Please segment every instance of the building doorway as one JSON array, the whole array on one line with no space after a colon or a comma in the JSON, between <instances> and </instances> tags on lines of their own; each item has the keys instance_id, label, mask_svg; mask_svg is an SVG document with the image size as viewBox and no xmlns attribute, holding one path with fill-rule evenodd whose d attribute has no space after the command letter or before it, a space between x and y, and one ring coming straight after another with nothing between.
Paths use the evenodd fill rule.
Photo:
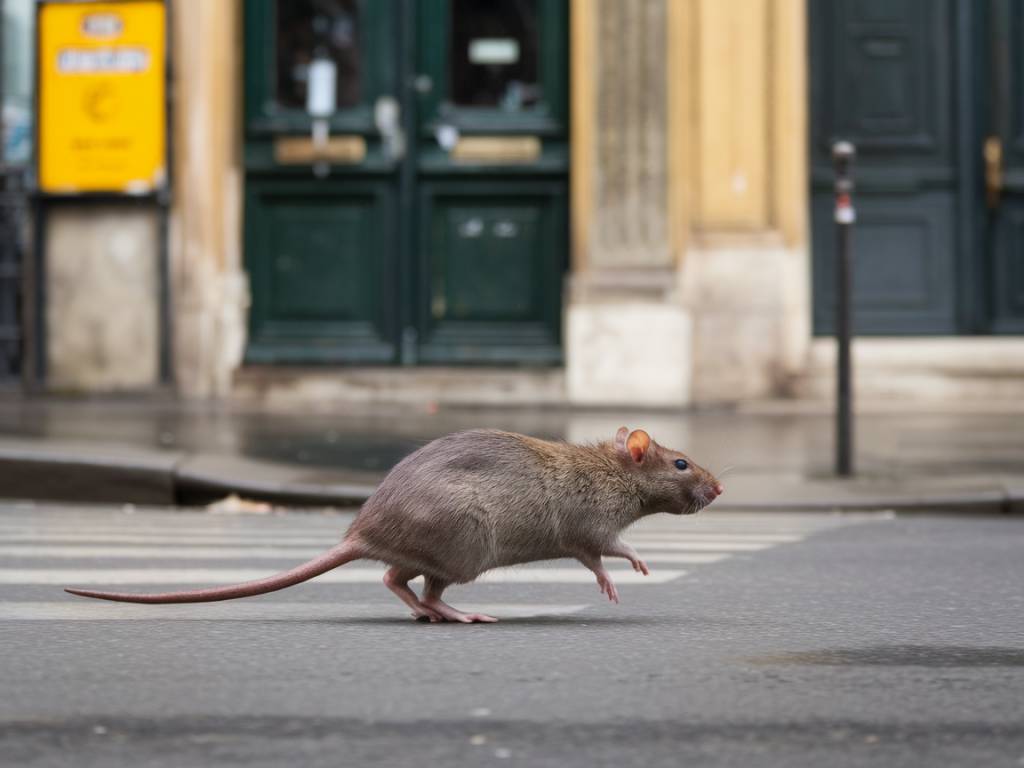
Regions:
<instances>
[{"instance_id":1,"label":"building doorway","mask_svg":"<svg viewBox=\"0 0 1024 768\"><path fill-rule=\"evenodd\" d=\"M542 0L440 0L426 4L404 0L247 0L245 6L245 185L245 256L253 292L247 360L252 363L469 364L556 363L561 359L561 292L567 261L568 132L567 3ZM307 105L314 62L334 72L328 138L314 143Z\"/></svg>"},{"instance_id":2,"label":"building doorway","mask_svg":"<svg viewBox=\"0 0 1024 768\"><path fill-rule=\"evenodd\" d=\"M815 332L825 334L833 332L835 242L832 218L832 173L828 147L835 138L849 139L859 148L856 169L858 221L855 232L855 326L860 334L1024 334L1024 6L1011 0L978 3L971 0L838 0L827 3L809 2L811 67L811 167Z\"/></svg>"}]
</instances>

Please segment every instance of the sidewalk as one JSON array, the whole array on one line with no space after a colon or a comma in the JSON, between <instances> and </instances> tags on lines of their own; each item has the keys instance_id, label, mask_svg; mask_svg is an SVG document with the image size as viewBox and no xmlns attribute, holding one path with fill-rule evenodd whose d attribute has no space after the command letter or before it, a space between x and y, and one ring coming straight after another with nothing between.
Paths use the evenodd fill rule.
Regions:
<instances>
[{"instance_id":1,"label":"sidewalk","mask_svg":"<svg viewBox=\"0 0 1024 768\"><path fill-rule=\"evenodd\" d=\"M618 426L643 427L662 443L680 449L722 477L726 491L715 507L739 510L872 509L999 512L1024 511L1024 413L871 414L857 418L857 478L842 481L832 477L832 420L827 414L799 412L800 408L764 408L757 412L574 411L555 409L392 409L352 406L351 412L290 412L157 400L65 400L8 398L0 401L0 498L136 504L203 504L234 493L246 498L295 505L347 507L362 502L394 462L426 441L451 431L480 427L502 428L548 438L580 441L611 438Z\"/></svg>"}]
</instances>

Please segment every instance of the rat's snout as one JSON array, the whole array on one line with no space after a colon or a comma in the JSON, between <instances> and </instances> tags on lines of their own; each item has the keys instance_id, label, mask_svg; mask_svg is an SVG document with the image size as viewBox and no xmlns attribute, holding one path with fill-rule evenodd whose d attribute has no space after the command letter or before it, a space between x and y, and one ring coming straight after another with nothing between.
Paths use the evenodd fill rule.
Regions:
<instances>
[{"instance_id":1,"label":"rat's snout","mask_svg":"<svg viewBox=\"0 0 1024 768\"><path fill-rule=\"evenodd\" d=\"M712 485L705 487L705 499L707 503L711 503L724 492L724 488L721 483L715 481Z\"/></svg>"}]
</instances>

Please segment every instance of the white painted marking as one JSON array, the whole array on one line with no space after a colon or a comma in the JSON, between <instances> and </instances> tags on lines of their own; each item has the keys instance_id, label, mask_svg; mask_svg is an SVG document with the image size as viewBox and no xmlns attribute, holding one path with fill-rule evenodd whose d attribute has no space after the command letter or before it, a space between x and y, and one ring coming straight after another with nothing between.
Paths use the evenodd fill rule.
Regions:
<instances>
[{"instance_id":1,"label":"white painted marking","mask_svg":"<svg viewBox=\"0 0 1024 768\"><path fill-rule=\"evenodd\" d=\"M210 560L253 559L293 560L301 561L324 553L327 548L292 548L248 546L244 547L182 546L169 547L151 546L33 545L32 544L0 546L0 556L32 558L94 558L117 559L151 559L156 558Z\"/></svg>"},{"instance_id":2,"label":"white painted marking","mask_svg":"<svg viewBox=\"0 0 1024 768\"><path fill-rule=\"evenodd\" d=\"M74 535L84 534L93 535L135 535L158 536L171 535L183 537L200 536L219 536L241 538L262 538L278 536L289 536L341 538L348 526L340 525L329 528L313 527L300 524L284 526L269 526L256 521L245 527L224 526L212 519L210 524L200 527L179 526L170 523L162 526L124 524L112 525L81 523L73 524L48 521L44 524L12 525L0 525L0 538L21 535L42 535L65 532Z\"/></svg>"},{"instance_id":3,"label":"white painted marking","mask_svg":"<svg viewBox=\"0 0 1024 768\"><path fill-rule=\"evenodd\" d=\"M275 548L292 547L317 547L321 551L338 542L340 538L285 537L269 534L259 540L241 541L235 538L222 536L202 537L154 536L150 535L116 534L108 535L55 533L57 534L15 535L0 537L0 545L31 543L72 544L129 544L150 545L165 549L170 545L179 546L198 546L205 545L236 548L241 551L259 544L271 545ZM736 541L726 538L711 540L679 540L666 537L651 541L629 538L640 549L667 549L687 551L753 551L770 547L775 543L749 541Z\"/></svg>"},{"instance_id":4,"label":"white painted marking","mask_svg":"<svg viewBox=\"0 0 1024 768\"><path fill-rule=\"evenodd\" d=\"M205 546L191 547L124 546L102 547L83 545L38 545L22 545L0 546L0 556L34 559L48 558L61 559L146 559L225 560L275 560L300 562L324 553L325 548L291 548L245 547L226 548ZM645 552L644 558L651 562L665 562L703 564L717 562L729 556L724 554L698 552L690 554L674 552L666 553L652 550ZM608 562L613 565L620 560L608 558Z\"/></svg>"},{"instance_id":5,"label":"white painted marking","mask_svg":"<svg viewBox=\"0 0 1024 768\"><path fill-rule=\"evenodd\" d=\"M687 542L714 541L744 541L762 543L789 543L803 540L803 536L791 534L765 534L693 533L673 533L630 532L624 535L632 541L641 541L650 542L667 540Z\"/></svg>"},{"instance_id":6,"label":"white painted marking","mask_svg":"<svg viewBox=\"0 0 1024 768\"><path fill-rule=\"evenodd\" d=\"M729 559L733 555L725 553L689 553L645 551L641 558L648 564L668 563L673 564L710 564ZM609 558L605 558L606 564L612 562Z\"/></svg>"},{"instance_id":7,"label":"white painted marking","mask_svg":"<svg viewBox=\"0 0 1024 768\"><path fill-rule=\"evenodd\" d=\"M125 569L117 568L89 569L78 568L74 569L0 569L0 585L57 585L62 586L150 584L157 585L213 585L238 583L266 578L275 573L256 569L175 569L171 568L151 569ZM595 576L584 568L534 567L500 568L486 573L477 581L495 584L540 583L574 584L594 582ZM382 579L383 568L340 568L317 577L311 581L318 583L377 583ZM614 571L615 581L624 584L654 584L670 582L687 574L682 570L659 570L646 577L631 570Z\"/></svg>"},{"instance_id":8,"label":"white painted marking","mask_svg":"<svg viewBox=\"0 0 1024 768\"><path fill-rule=\"evenodd\" d=\"M657 526L647 525L642 521L628 529L632 532L673 535L679 534L686 535L778 535L782 536L791 535L803 535L827 528L833 527L819 524L801 526L757 525L744 524L736 525L710 525L687 527L678 525L674 526Z\"/></svg>"},{"instance_id":9,"label":"white painted marking","mask_svg":"<svg viewBox=\"0 0 1024 768\"><path fill-rule=\"evenodd\" d=\"M478 581L486 583L560 583L565 584L596 583L594 575L583 567L572 568L544 567L524 567L520 568L496 569L482 575ZM616 584L639 584L666 583L687 575L685 570L659 570L646 576L631 570L611 570Z\"/></svg>"},{"instance_id":10,"label":"white painted marking","mask_svg":"<svg viewBox=\"0 0 1024 768\"><path fill-rule=\"evenodd\" d=\"M333 602L301 603L270 600L254 600L182 605L136 605L92 600L70 599L63 602L0 602L0 621L114 621L133 620L208 621L271 621L330 620L349 618L392 617L397 621L407 620L408 610L398 603L341 603ZM459 604L460 610L490 614L503 619L573 614L583 610L587 605L496 603Z\"/></svg>"},{"instance_id":11,"label":"white painted marking","mask_svg":"<svg viewBox=\"0 0 1024 768\"><path fill-rule=\"evenodd\" d=\"M283 530L264 527L234 530L215 527L188 530L171 527L160 529L120 526L115 531L87 525L77 526L47 526L21 527L0 531L0 543L39 542L125 543L132 544L160 544L240 546L263 544L278 546L321 546L336 543L344 536L345 526L326 531L308 530L298 526ZM773 544L798 542L815 531L797 533L709 532L654 531L643 528L636 528L625 532L624 537L632 541L648 543L664 541L701 543L725 541Z\"/></svg>"},{"instance_id":12,"label":"white painted marking","mask_svg":"<svg viewBox=\"0 0 1024 768\"><path fill-rule=\"evenodd\" d=\"M35 542L69 542L125 544L169 544L180 545L207 544L225 546L250 546L261 541L278 545L315 546L330 546L341 540L341 536L301 537L276 535L273 531L268 531L258 539L244 540L229 534L184 537L176 535L128 534L63 533L15 534L0 536L0 543Z\"/></svg>"},{"instance_id":13,"label":"white painted marking","mask_svg":"<svg viewBox=\"0 0 1024 768\"><path fill-rule=\"evenodd\" d=\"M230 541L307 539L338 540L344 533L348 525L338 525L327 529L300 524L287 527L260 525L261 521L245 527L226 527L211 519L209 526L193 527L169 524L159 526L126 524L113 526L84 522L78 525L61 524L57 525L32 523L17 525L0 523L0 539L19 540L56 535L97 537L108 540L112 537L174 537L183 539L221 537ZM805 538L802 534L790 532L774 532L728 531L671 529L653 530L647 527L638 526L625 533L632 540L670 540L694 541L727 539L742 541L773 542L791 542Z\"/></svg>"},{"instance_id":14,"label":"white painted marking","mask_svg":"<svg viewBox=\"0 0 1024 768\"><path fill-rule=\"evenodd\" d=\"M731 552L748 551L757 551L770 548L776 545L750 542L677 542L663 541L656 543L633 542L639 552L644 553L651 550L694 551Z\"/></svg>"}]
</instances>

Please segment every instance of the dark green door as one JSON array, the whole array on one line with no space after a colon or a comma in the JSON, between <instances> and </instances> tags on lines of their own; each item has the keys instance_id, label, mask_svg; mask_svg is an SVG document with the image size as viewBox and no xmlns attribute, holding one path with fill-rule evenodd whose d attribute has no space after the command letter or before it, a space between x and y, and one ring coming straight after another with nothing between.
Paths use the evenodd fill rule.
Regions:
<instances>
[{"instance_id":1,"label":"dark green door","mask_svg":"<svg viewBox=\"0 0 1024 768\"><path fill-rule=\"evenodd\" d=\"M987 43L981 65L982 96L987 98L987 107L981 111L984 127L985 224L984 229L989 271L983 278L989 300L991 324L994 333L1024 333L1024 7L1016 0L994 0L984 4L983 37Z\"/></svg>"},{"instance_id":2,"label":"dark green door","mask_svg":"<svg viewBox=\"0 0 1024 768\"><path fill-rule=\"evenodd\" d=\"M835 244L830 145L835 138L851 139L859 149L856 167L858 221L854 233L854 298L856 330L868 334L950 334L1017 333L1024 331L1024 5L1014 0L836 0L832 3L810 0L813 268L815 331L829 334L833 329ZM986 169L986 145L992 162Z\"/></svg>"},{"instance_id":3,"label":"dark green door","mask_svg":"<svg viewBox=\"0 0 1024 768\"><path fill-rule=\"evenodd\" d=\"M544 0L433 0L250 0L246 1L246 179L245 250L253 287L248 358L249 362L406 363L554 363L560 359L560 295L567 258L567 3ZM315 65L326 60L335 76L328 138L314 141L306 101Z\"/></svg>"}]
</instances>

